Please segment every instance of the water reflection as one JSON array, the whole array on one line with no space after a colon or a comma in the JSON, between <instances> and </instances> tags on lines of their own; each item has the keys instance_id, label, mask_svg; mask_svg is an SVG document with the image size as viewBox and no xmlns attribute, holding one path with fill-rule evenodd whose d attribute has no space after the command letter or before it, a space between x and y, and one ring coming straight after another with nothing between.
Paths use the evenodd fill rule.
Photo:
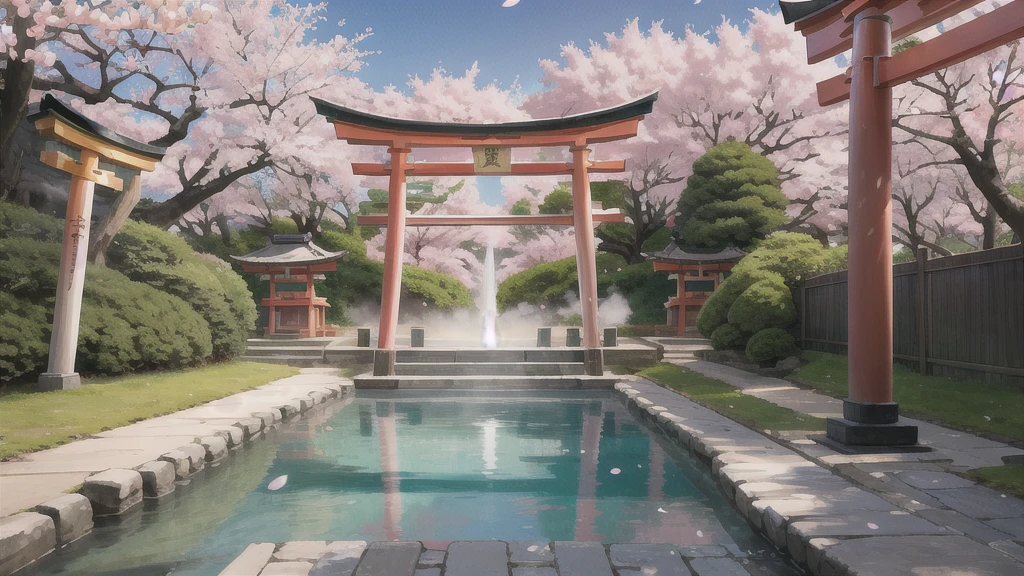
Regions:
<instances>
[{"instance_id":1,"label":"water reflection","mask_svg":"<svg viewBox=\"0 0 1024 576\"><path fill-rule=\"evenodd\" d=\"M142 515L137 527L101 529L41 568L36 573L104 574L116 569L141 574L166 574L165 566L173 566L175 575L216 574L251 541L419 539L437 547L457 539L585 540L735 545L745 550L765 549L765 545L721 499L709 478L689 460L655 439L607 392L584 395L561 393L497 398L477 396L417 398L361 394L349 407L324 411L280 430L272 440L264 440L180 494L154 511ZM285 475L288 482L275 491L267 485Z\"/></svg>"}]
</instances>

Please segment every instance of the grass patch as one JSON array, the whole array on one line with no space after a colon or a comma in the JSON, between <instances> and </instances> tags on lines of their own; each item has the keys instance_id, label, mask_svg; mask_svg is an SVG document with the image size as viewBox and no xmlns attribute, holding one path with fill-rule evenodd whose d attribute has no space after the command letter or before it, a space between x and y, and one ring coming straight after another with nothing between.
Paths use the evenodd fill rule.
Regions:
<instances>
[{"instance_id":1,"label":"grass patch","mask_svg":"<svg viewBox=\"0 0 1024 576\"><path fill-rule=\"evenodd\" d=\"M925 376L897 363L894 367L894 399L899 405L901 414L948 426L957 429L1005 440L1024 441L1024 391L1015 386L992 383L960 381L936 376ZM789 379L838 398L847 397L847 356L818 352L806 351L801 355L808 363L793 373Z\"/></svg>"},{"instance_id":2,"label":"grass patch","mask_svg":"<svg viewBox=\"0 0 1024 576\"><path fill-rule=\"evenodd\" d=\"M749 427L759 430L783 431L788 430L825 431L825 419L802 414L755 397L744 394L730 385L672 364L664 363L640 371L636 374L679 392L690 399Z\"/></svg>"},{"instance_id":3,"label":"grass patch","mask_svg":"<svg viewBox=\"0 0 1024 576\"><path fill-rule=\"evenodd\" d=\"M987 467L971 470L966 473L967 477L991 488L1024 499L1024 464L1007 464L1007 465Z\"/></svg>"},{"instance_id":4,"label":"grass patch","mask_svg":"<svg viewBox=\"0 0 1024 576\"><path fill-rule=\"evenodd\" d=\"M84 380L81 389L49 392L15 391L0 396L0 458L52 447L84 435L93 434L157 416L174 412L257 387L272 381L299 373L298 369L283 365L248 362L226 362L210 366L177 371L157 372L116 377L103 377Z\"/></svg>"}]
</instances>

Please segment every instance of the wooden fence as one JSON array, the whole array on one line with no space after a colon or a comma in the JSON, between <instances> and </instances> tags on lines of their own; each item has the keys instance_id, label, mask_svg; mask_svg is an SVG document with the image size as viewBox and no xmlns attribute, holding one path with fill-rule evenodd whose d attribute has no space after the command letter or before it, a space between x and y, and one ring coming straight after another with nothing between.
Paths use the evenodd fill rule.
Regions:
<instances>
[{"instance_id":1,"label":"wooden fence","mask_svg":"<svg viewBox=\"0 0 1024 576\"><path fill-rule=\"evenodd\" d=\"M894 358L901 363L912 365L922 373L965 379L1024 383L1024 246L1016 245L928 260L922 249L916 261L893 265L894 331ZM847 270L807 279L795 295L800 316L798 327L804 349L846 354L847 336Z\"/></svg>"}]
</instances>

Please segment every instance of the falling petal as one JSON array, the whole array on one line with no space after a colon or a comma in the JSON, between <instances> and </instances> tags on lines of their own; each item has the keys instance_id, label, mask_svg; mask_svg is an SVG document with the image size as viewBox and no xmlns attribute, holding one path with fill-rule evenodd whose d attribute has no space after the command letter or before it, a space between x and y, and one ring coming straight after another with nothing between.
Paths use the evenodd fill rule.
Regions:
<instances>
[{"instance_id":1,"label":"falling petal","mask_svg":"<svg viewBox=\"0 0 1024 576\"><path fill-rule=\"evenodd\" d=\"M660 507L656 510L660 513L668 513L667 511Z\"/></svg>"},{"instance_id":2,"label":"falling petal","mask_svg":"<svg viewBox=\"0 0 1024 576\"><path fill-rule=\"evenodd\" d=\"M283 475L276 478L268 484L268 490L275 491L280 489L284 487L288 479L288 475Z\"/></svg>"},{"instance_id":3,"label":"falling petal","mask_svg":"<svg viewBox=\"0 0 1024 576\"><path fill-rule=\"evenodd\" d=\"M703 538L704 536L703 532L700 530L698 530L697 533L696 533L699 538Z\"/></svg>"},{"instance_id":4,"label":"falling petal","mask_svg":"<svg viewBox=\"0 0 1024 576\"><path fill-rule=\"evenodd\" d=\"M872 523L867 523L868 528L874 530L876 530L880 527L876 524Z\"/></svg>"},{"instance_id":5,"label":"falling petal","mask_svg":"<svg viewBox=\"0 0 1024 576\"><path fill-rule=\"evenodd\" d=\"M612 475L616 475L620 474L621 470L618 468L613 468L609 471Z\"/></svg>"},{"instance_id":6,"label":"falling petal","mask_svg":"<svg viewBox=\"0 0 1024 576\"><path fill-rule=\"evenodd\" d=\"M586 452L585 450L581 450L580 452L581 454L585 454Z\"/></svg>"},{"instance_id":7,"label":"falling petal","mask_svg":"<svg viewBox=\"0 0 1024 576\"><path fill-rule=\"evenodd\" d=\"M536 545L532 545L527 548L528 552L534 552L538 550L540 548Z\"/></svg>"},{"instance_id":8,"label":"falling petal","mask_svg":"<svg viewBox=\"0 0 1024 576\"><path fill-rule=\"evenodd\" d=\"M329 426L325 426L324 429L324 430L329 431L333 431L333 427Z\"/></svg>"},{"instance_id":9,"label":"falling petal","mask_svg":"<svg viewBox=\"0 0 1024 576\"><path fill-rule=\"evenodd\" d=\"M638 468L642 468L642 465L638 464L637 466Z\"/></svg>"},{"instance_id":10,"label":"falling petal","mask_svg":"<svg viewBox=\"0 0 1024 576\"><path fill-rule=\"evenodd\" d=\"M988 415L984 416L985 420L987 421L991 421L991 419Z\"/></svg>"}]
</instances>

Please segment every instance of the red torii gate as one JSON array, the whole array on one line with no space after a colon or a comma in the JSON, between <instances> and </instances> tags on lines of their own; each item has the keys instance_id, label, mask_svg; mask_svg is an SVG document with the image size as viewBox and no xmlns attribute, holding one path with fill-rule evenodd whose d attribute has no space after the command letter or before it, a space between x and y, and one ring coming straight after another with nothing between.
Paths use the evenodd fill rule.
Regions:
<instances>
[{"instance_id":1,"label":"red torii gate","mask_svg":"<svg viewBox=\"0 0 1024 576\"><path fill-rule=\"evenodd\" d=\"M805 2L780 2L783 17L805 36L809 63L820 62L852 48L851 68L845 73L817 84L819 105L826 106L849 99L848 221L848 319L849 397L844 400L844 418L828 418L827 435L831 440L849 445L916 445L917 427L898 423L898 405L893 401L892 356L893 305L892 296L891 184L892 162L892 87L965 60L1024 36L1024 1L1017 0L893 56L890 43L934 25L973 6L982 0L812 0Z\"/></svg>"},{"instance_id":2,"label":"red torii gate","mask_svg":"<svg viewBox=\"0 0 1024 576\"><path fill-rule=\"evenodd\" d=\"M380 218L360 218L389 227L385 245L385 259L378 348L374 363L374 375L393 375L405 230L406 225L490 225L573 224L575 235L587 374L602 375L603 367L598 321L596 250L593 229L595 221L622 222L624 218L621 214L601 213L596 218L592 210L589 172L624 172L624 161L589 161L590 144L627 139L636 136L640 120L652 111L658 93L612 108L559 118L490 124L474 124L426 122L390 118L358 111L312 97L318 112L334 124L337 137L353 145L387 146L391 163L379 164L353 163L353 174L389 177L389 207L385 222ZM406 217L406 176L539 175L564 175L572 178L573 211L571 216L420 216ZM568 146L573 158L572 163L511 163L511 147L548 147ZM447 163L408 163L412 148L473 148L473 164Z\"/></svg>"}]
</instances>

